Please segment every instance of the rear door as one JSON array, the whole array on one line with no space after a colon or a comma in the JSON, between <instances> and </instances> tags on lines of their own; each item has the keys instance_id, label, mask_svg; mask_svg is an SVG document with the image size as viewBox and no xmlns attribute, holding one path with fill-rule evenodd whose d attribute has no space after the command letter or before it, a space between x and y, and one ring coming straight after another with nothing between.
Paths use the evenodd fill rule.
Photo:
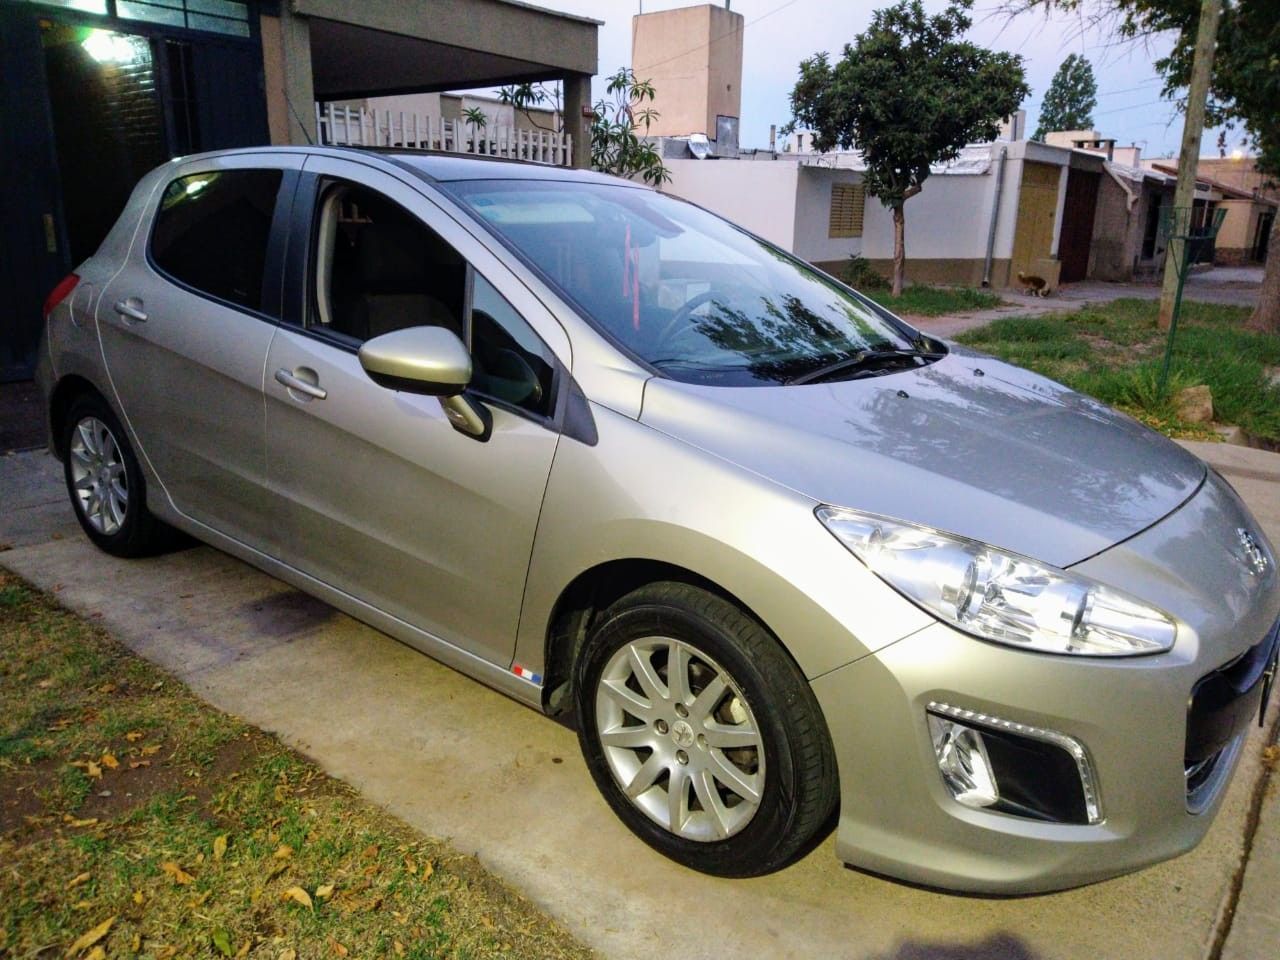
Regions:
<instances>
[{"instance_id":1,"label":"rear door","mask_svg":"<svg viewBox=\"0 0 1280 960\"><path fill-rule=\"evenodd\" d=\"M289 564L430 634L503 667L510 663L538 514L557 443L567 380L568 340L559 324L492 253L409 183L356 161L311 156L298 192L300 209L315 209L310 232L290 243L289 296L296 298L296 324L282 324L267 361L267 452L271 483L287 506L288 539L282 556ZM440 325L458 332L472 349L475 372L471 395L492 414L492 434L481 442L452 428L438 399L380 387L361 369L356 350L369 337L415 325ZM534 373L535 386L520 387L521 371ZM309 392L289 388L287 382L310 384Z\"/></svg>"},{"instance_id":2,"label":"rear door","mask_svg":"<svg viewBox=\"0 0 1280 960\"><path fill-rule=\"evenodd\" d=\"M302 161L301 154L240 155L192 162L175 167L171 180L159 186L123 269L111 280L98 304L97 321L104 357L117 398L135 441L177 511L244 542L270 551L273 507L266 486L262 383L264 363L280 312L284 219Z\"/></svg>"}]
</instances>

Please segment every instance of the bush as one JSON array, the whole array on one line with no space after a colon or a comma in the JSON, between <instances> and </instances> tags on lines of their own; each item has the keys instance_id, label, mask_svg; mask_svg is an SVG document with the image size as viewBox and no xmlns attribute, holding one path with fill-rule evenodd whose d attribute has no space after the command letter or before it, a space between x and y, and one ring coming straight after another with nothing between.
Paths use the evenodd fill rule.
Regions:
<instances>
[{"instance_id":1,"label":"bush","mask_svg":"<svg viewBox=\"0 0 1280 960\"><path fill-rule=\"evenodd\" d=\"M863 291L872 290L885 290L889 288L889 282L885 277L874 269L866 259L858 255L852 255L849 260L844 271L844 279L847 284L857 290Z\"/></svg>"}]
</instances>

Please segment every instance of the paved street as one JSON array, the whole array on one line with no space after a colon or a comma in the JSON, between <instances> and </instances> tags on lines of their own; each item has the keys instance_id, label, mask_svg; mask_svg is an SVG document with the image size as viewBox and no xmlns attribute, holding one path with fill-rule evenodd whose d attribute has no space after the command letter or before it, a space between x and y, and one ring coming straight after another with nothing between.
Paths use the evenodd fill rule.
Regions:
<instances>
[{"instance_id":1,"label":"paved street","mask_svg":"<svg viewBox=\"0 0 1280 960\"><path fill-rule=\"evenodd\" d=\"M210 702L276 734L410 824L473 854L609 958L649 958L672 949L675 935L681 957L837 957L882 960L1132 960L1272 957L1280 935L1280 814L1272 786L1255 839L1251 826L1264 787L1263 733L1255 729L1220 816L1203 844L1190 855L1127 877L1051 896L1005 899L949 896L845 869L835 861L830 840L800 863L777 875L748 881L724 881L692 873L656 855L622 827L599 797L580 759L574 733L217 551L201 546L146 561L118 561L93 549L78 530L61 489L58 464L41 451L0 458L0 563L96 620L131 648L174 673ZM1280 543L1280 455L1208 443L1194 448L1217 464L1248 500L1273 539Z\"/></svg>"}]
</instances>

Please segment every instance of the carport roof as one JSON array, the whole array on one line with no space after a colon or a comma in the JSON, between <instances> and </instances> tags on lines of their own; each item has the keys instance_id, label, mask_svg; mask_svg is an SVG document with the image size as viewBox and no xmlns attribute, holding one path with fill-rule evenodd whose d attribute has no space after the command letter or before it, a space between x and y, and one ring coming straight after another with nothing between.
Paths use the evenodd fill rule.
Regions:
<instances>
[{"instance_id":1,"label":"carport roof","mask_svg":"<svg viewBox=\"0 0 1280 960\"><path fill-rule=\"evenodd\" d=\"M601 21L561 13L510 0L366 0L358 4L343 0L293 0L294 13L309 20L313 82L316 100L332 100L401 93L461 89L556 78L574 74L593 76L597 69L597 31Z\"/></svg>"}]
</instances>

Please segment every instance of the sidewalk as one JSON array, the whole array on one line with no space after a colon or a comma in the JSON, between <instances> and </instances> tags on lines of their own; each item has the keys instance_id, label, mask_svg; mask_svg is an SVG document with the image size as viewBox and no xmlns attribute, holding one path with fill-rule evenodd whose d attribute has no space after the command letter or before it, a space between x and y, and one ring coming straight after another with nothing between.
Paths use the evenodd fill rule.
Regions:
<instances>
[{"instance_id":1,"label":"sidewalk","mask_svg":"<svg viewBox=\"0 0 1280 960\"><path fill-rule=\"evenodd\" d=\"M476 856L605 957L647 959L667 948L674 930L685 960L731 955L862 960L1249 960L1276 955L1280 819L1272 773L1268 798L1263 732L1255 727L1215 824L1196 851L1135 874L1054 895L1007 899L952 896L842 868L829 840L798 864L771 876L741 882L708 878L672 864L633 838L601 801L581 760L574 733L209 547L198 547L143 561L120 561L96 551L81 534L62 491L59 465L41 450L0 457L0 563L95 620L129 647L176 675L207 701L273 733L416 828ZM1191 447L1219 467L1247 500L1273 542L1280 542L1280 456L1226 445L1198 444ZM1270 713L1274 733L1280 698Z\"/></svg>"},{"instance_id":2,"label":"sidewalk","mask_svg":"<svg viewBox=\"0 0 1280 960\"><path fill-rule=\"evenodd\" d=\"M936 336L952 338L963 332L1008 316L1035 316L1076 311L1090 304L1126 298L1153 300L1160 297L1160 285L1155 282L1108 283L1104 282L1082 282L1064 285L1047 298L1032 297L1015 290L1000 290L1000 296L1010 305L989 309L933 317L903 316L913 325ZM1184 299L1188 300L1248 307L1256 306L1263 275L1262 267L1216 267L1211 270L1193 273L1187 278Z\"/></svg>"}]
</instances>

